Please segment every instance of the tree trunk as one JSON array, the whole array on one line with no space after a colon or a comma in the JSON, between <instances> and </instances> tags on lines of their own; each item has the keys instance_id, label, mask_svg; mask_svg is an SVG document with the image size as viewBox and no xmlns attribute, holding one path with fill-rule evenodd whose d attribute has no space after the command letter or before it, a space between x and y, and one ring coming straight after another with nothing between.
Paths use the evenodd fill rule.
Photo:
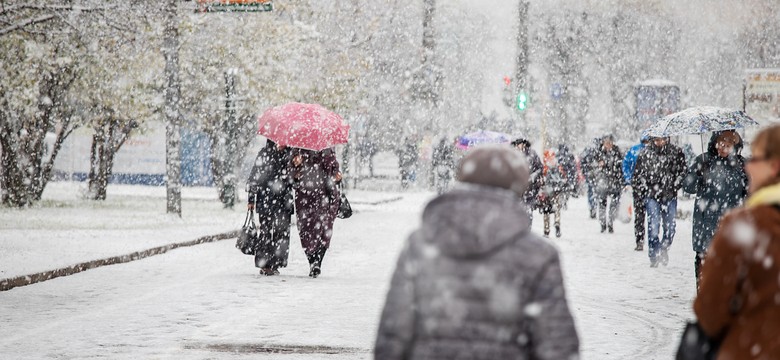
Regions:
<instances>
[{"instance_id":1,"label":"tree trunk","mask_svg":"<svg viewBox=\"0 0 780 360\"><path fill-rule=\"evenodd\" d=\"M165 74L166 80L164 114L166 122L166 185L167 213L173 213L181 217L181 164L180 145L181 141L179 104L180 100L180 86L178 56L179 50L177 7L178 0L168 0L165 9L166 17L164 31L164 37L163 54L165 58Z\"/></svg>"},{"instance_id":2,"label":"tree trunk","mask_svg":"<svg viewBox=\"0 0 780 360\"><path fill-rule=\"evenodd\" d=\"M11 207L26 207L41 199L42 194L51 176L51 171L61 144L73 129L68 117L63 110L62 99L76 76L69 67L60 67L53 71L43 74L39 87L37 111L33 118L10 121L5 114L0 125L0 145L3 149L1 158L3 170L0 182L2 189L2 204ZM57 127L58 129L54 145L49 151L48 161L44 162L46 152L46 134ZM8 104L4 102L3 109L9 109Z\"/></svg>"},{"instance_id":3,"label":"tree trunk","mask_svg":"<svg viewBox=\"0 0 780 360\"><path fill-rule=\"evenodd\" d=\"M115 156L130 135L130 133L137 125L135 121L126 121L121 129L123 121L115 118L110 117L105 121L95 127L91 149L90 160L90 170L88 178L88 198L92 200L105 200L107 196L107 187L112 174Z\"/></svg>"}]
</instances>

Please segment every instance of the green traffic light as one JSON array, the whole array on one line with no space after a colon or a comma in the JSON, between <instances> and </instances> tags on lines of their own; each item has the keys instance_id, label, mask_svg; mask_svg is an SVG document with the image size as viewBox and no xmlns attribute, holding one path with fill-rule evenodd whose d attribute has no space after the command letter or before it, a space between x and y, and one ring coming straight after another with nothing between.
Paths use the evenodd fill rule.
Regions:
<instances>
[{"instance_id":1,"label":"green traffic light","mask_svg":"<svg viewBox=\"0 0 780 360\"><path fill-rule=\"evenodd\" d=\"M522 92L518 94L517 99L517 109L521 111L525 110L527 107L528 97L524 92L523 94Z\"/></svg>"}]
</instances>

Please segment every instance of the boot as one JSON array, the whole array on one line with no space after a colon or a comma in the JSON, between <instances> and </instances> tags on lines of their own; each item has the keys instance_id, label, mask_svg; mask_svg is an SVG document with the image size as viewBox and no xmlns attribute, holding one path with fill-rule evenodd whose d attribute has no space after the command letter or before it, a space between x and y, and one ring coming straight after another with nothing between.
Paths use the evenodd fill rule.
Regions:
<instances>
[{"instance_id":1,"label":"boot","mask_svg":"<svg viewBox=\"0 0 780 360\"><path fill-rule=\"evenodd\" d=\"M669 258L668 257L668 252L666 249L662 249L664 250L661 250L660 257L659 262L660 260L661 265L666 266L668 265Z\"/></svg>"},{"instance_id":2,"label":"boot","mask_svg":"<svg viewBox=\"0 0 780 360\"><path fill-rule=\"evenodd\" d=\"M637 251L643 251L643 239L641 238L637 238L636 241L636 246L634 250Z\"/></svg>"},{"instance_id":3,"label":"boot","mask_svg":"<svg viewBox=\"0 0 780 360\"><path fill-rule=\"evenodd\" d=\"M606 231L606 226L605 224L601 224L601 228L600 232L603 233Z\"/></svg>"},{"instance_id":4,"label":"boot","mask_svg":"<svg viewBox=\"0 0 780 360\"><path fill-rule=\"evenodd\" d=\"M596 219L597 215L596 210L595 208L591 208L590 211L590 218L592 219Z\"/></svg>"},{"instance_id":5,"label":"boot","mask_svg":"<svg viewBox=\"0 0 780 360\"><path fill-rule=\"evenodd\" d=\"M321 271L320 265L318 264L311 264L310 270L309 277L316 278L320 275Z\"/></svg>"},{"instance_id":6,"label":"boot","mask_svg":"<svg viewBox=\"0 0 780 360\"><path fill-rule=\"evenodd\" d=\"M614 230L613 225L609 224L611 225L608 225L608 232L610 233L614 233Z\"/></svg>"},{"instance_id":7,"label":"boot","mask_svg":"<svg viewBox=\"0 0 780 360\"><path fill-rule=\"evenodd\" d=\"M556 237L560 238L561 236L561 231L560 226L557 226L555 227L556 231Z\"/></svg>"}]
</instances>

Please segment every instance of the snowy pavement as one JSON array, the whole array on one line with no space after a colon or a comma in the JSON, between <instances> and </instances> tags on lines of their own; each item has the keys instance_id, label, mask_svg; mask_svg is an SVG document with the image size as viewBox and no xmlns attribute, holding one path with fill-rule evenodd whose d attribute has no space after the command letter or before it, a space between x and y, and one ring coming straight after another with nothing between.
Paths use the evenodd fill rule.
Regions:
<instances>
[{"instance_id":1,"label":"snowy pavement","mask_svg":"<svg viewBox=\"0 0 780 360\"><path fill-rule=\"evenodd\" d=\"M333 244L325 259L321 278L308 279L307 263L293 229L290 265L277 277L259 276L250 257L240 254L230 240L184 248L134 262L104 267L0 293L0 359L94 358L195 359L370 359L377 323L394 263L407 235L419 222L420 211L433 194L426 192L395 193L356 191L349 194L356 212L352 218L336 221ZM616 224L615 234L599 234L597 222L588 218L584 199L573 199L563 215L563 238L549 240L560 249L569 300L581 338L583 359L672 359L684 321L691 316L690 303L694 295L690 221L679 221L668 267L650 268L646 253L635 252L631 224ZM92 205L49 194L47 206L24 210L0 209L0 279L108 254L113 255L237 228L243 218L243 210L224 210L209 191L186 193L182 220L166 217L158 193L139 196L145 190L131 189L103 205ZM537 213L533 226L540 233L542 219ZM680 209L691 208L691 202L681 202Z\"/></svg>"}]
</instances>

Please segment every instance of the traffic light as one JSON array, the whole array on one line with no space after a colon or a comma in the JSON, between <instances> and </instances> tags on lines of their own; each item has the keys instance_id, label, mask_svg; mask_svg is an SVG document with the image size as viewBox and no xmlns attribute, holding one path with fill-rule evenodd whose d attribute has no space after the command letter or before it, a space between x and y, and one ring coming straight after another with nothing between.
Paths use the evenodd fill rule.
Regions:
<instances>
[{"instance_id":1,"label":"traffic light","mask_svg":"<svg viewBox=\"0 0 780 360\"><path fill-rule=\"evenodd\" d=\"M518 93L517 97L516 106L519 111L523 111L527 109L529 97L528 96L525 91L522 91Z\"/></svg>"}]
</instances>

